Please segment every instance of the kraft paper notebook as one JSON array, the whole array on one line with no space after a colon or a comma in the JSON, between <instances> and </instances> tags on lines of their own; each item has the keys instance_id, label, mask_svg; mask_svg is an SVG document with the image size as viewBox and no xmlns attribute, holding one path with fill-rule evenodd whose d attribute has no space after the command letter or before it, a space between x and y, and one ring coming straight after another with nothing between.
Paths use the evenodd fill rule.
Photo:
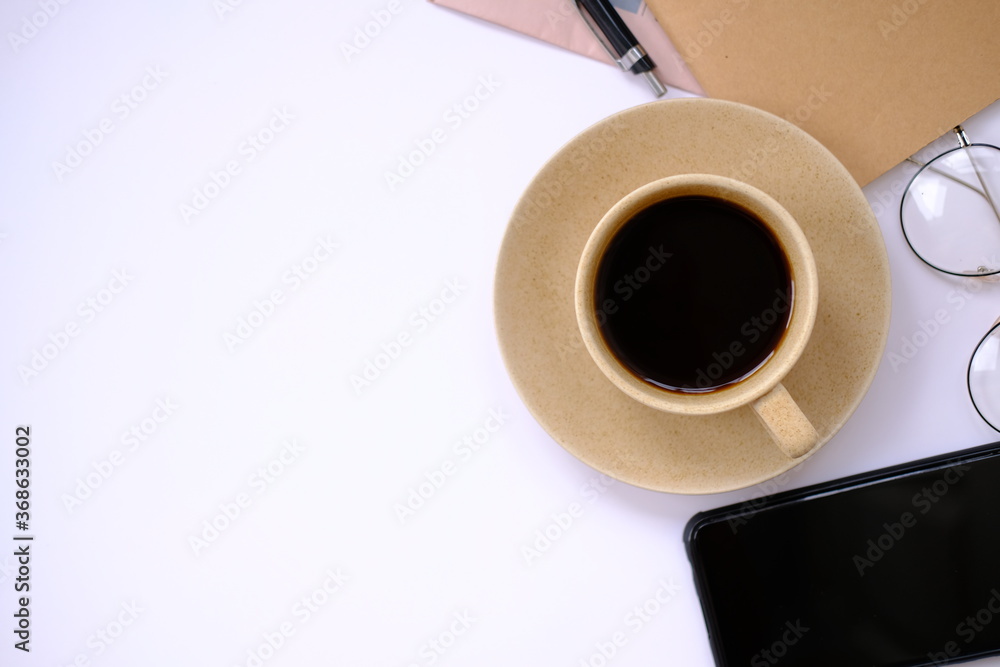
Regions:
<instances>
[{"instance_id":1,"label":"kraft paper notebook","mask_svg":"<svg viewBox=\"0 0 1000 667\"><path fill-rule=\"evenodd\" d=\"M690 76L689 70L708 96L748 103L794 121L828 147L847 167L862 187L1000 97L1000 3L996 0L669 0L647 0L648 6L671 41L683 63L671 63L669 56L661 57L660 67L678 71L666 81L696 91L696 86L676 79ZM583 52L580 39L589 39L582 21L576 26L572 0L537 0L515 3L504 0L430 0ZM593 45L591 56L600 58L599 46ZM647 47L656 39L642 35ZM623 3L642 7L640 0Z\"/></svg>"},{"instance_id":2,"label":"kraft paper notebook","mask_svg":"<svg viewBox=\"0 0 1000 667\"><path fill-rule=\"evenodd\" d=\"M861 186L866 184L1000 97L1000 3L995 0L714 0L647 0L648 5L709 96L747 103L792 120L828 147L847 167Z\"/></svg>"}]
</instances>

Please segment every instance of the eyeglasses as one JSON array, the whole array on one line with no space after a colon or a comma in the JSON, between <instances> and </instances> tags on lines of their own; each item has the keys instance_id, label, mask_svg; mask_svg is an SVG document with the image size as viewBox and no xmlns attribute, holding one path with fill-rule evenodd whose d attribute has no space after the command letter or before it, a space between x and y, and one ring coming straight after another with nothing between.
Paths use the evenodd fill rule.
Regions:
<instances>
[{"instance_id":1,"label":"eyeglasses","mask_svg":"<svg viewBox=\"0 0 1000 667\"><path fill-rule=\"evenodd\" d=\"M953 130L959 145L924 163L912 158L908 160L920 167L905 190L900 207L900 220L907 243L920 259L934 269L951 275L981 278L1000 275L1000 148L992 145L970 143L964 129L959 125ZM991 427L1000 432L1000 318L978 344L969 362L967 384L970 397L976 410Z\"/></svg>"}]
</instances>

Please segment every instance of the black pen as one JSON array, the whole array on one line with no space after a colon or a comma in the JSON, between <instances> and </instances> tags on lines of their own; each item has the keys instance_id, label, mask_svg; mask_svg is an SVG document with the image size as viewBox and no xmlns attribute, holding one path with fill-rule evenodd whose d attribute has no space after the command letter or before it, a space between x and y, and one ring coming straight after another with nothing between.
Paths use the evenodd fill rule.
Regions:
<instances>
[{"instance_id":1,"label":"black pen","mask_svg":"<svg viewBox=\"0 0 1000 667\"><path fill-rule=\"evenodd\" d=\"M612 59L624 70L644 77L657 97L662 96L667 90L652 71L655 67L654 63L626 25L617 11L608 0L576 0L577 7L585 22Z\"/></svg>"}]
</instances>

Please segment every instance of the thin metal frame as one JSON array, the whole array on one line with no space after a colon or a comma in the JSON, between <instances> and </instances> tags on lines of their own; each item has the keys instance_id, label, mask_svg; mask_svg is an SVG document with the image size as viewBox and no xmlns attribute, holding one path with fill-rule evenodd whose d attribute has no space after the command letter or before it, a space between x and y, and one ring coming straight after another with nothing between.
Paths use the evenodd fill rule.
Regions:
<instances>
[{"instance_id":1,"label":"thin metal frame","mask_svg":"<svg viewBox=\"0 0 1000 667\"><path fill-rule=\"evenodd\" d=\"M982 346L1000 327L1000 319L999 317L977 344L971 357L970 358L966 376L968 393L973 406L982 419L991 427L1000 433L1000 427L989 420L984 414L977 403L972 388L971 382L973 363L979 353Z\"/></svg>"},{"instance_id":2,"label":"thin metal frame","mask_svg":"<svg viewBox=\"0 0 1000 667\"><path fill-rule=\"evenodd\" d=\"M980 170L970 154L969 161L974 170L981 189L976 186L952 175L934 168L933 164L944 156L973 147L989 148L1000 152L1000 147L989 144L971 143L964 128L960 124L952 130L960 144L955 148L942 152L924 163L912 157L907 158L908 161L921 167L912 177L904 190L899 209L900 224L904 238L911 249L918 258L933 269L951 275L974 278L991 276L1000 274L1000 267L991 271L982 266L978 267L978 273L960 273L937 266L924 257L914 246L907 233L903 215L904 205L914 183L925 171L929 170L970 189L984 197L1000 223L1000 212L987 187Z\"/></svg>"},{"instance_id":3,"label":"thin metal frame","mask_svg":"<svg viewBox=\"0 0 1000 667\"><path fill-rule=\"evenodd\" d=\"M942 268L931 263L917 251L906 232L906 226L903 220L903 211L906 200L916 179L926 170L930 170L961 185L971 189L984 197L1000 223L1000 212L983 178L982 173L970 154L969 159L978 180L980 189L973 183L969 183L948 173L935 169L933 165L939 159L954 152L972 147L983 147L1000 151L1000 147L989 144L971 143L963 127L959 125L952 130L958 141L958 147L942 152L924 163L910 157L908 161L920 167L905 188L900 204L899 213L900 223L904 238L911 249L920 260L932 268L945 274L969 278L987 278L1000 274L1000 267L991 272L984 267L979 267L979 273L959 273ZM976 400L972 387L973 364L984 343L992 337L1000 328L999 317L979 341L969 359L966 375L966 387L972 405L984 422L996 431L1000 432L1000 425L993 424L985 415Z\"/></svg>"}]
</instances>

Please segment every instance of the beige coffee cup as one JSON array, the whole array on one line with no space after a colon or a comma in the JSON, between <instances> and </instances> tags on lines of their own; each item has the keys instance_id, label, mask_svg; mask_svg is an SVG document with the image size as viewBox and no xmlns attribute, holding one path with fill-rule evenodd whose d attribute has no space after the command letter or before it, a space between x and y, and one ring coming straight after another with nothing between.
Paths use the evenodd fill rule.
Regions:
<instances>
[{"instance_id":1,"label":"beige coffee cup","mask_svg":"<svg viewBox=\"0 0 1000 667\"><path fill-rule=\"evenodd\" d=\"M702 174L687 174L668 177L641 187L626 196L611 208L594 229L581 256L576 277L576 314L583 341L590 355L607 378L628 396L650 407L676 414L706 416L738 409L752 409L780 450L793 459L807 454L819 441L819 434L782 384L782 380L798 361L810 337L816 318L818 303L818 278L815 262L807 239L791 214L769 195L745 183L721 176ZM665 200L691 196L717 199L748 212L768 230L779 246L787 263L793 288L788 319L784 332L769 358L746 377L730 385L713 391L699 392L672 391L641 379L613 354L601 333L595 301L595 285L599 264L613 238L640 211Z\"/></svg>"}]
</instances>

